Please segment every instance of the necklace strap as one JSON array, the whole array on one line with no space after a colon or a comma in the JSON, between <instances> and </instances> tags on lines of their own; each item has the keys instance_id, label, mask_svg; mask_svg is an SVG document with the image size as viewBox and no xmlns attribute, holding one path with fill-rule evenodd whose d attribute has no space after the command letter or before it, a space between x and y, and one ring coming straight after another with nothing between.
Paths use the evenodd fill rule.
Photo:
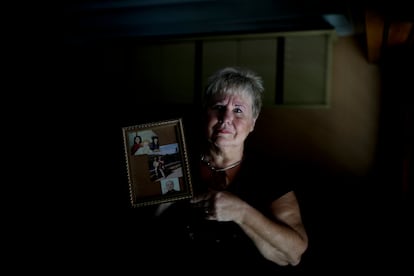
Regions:
<instances>
[{"instance_id":1,"label":"necklace strap","mask_svg":"<svg viewBox=\"0 0 414 276\"><path fill-rule=\"evenodd\" d=\"M219 168L215 167L207 160L206 160L204 155L201 156L201 161L205 163L212 171L219 172L225 171L235 167L239 165L243 160L243 158L240 160L231 164L230 165L223 168Z\"/></svg>"}]
</instances>

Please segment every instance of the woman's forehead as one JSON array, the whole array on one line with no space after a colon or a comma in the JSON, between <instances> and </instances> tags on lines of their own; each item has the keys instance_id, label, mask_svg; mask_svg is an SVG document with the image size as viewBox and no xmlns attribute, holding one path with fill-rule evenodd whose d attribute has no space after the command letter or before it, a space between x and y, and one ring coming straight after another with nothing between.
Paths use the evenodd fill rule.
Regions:
<instances>
[{"instance_id":1,"label":"woman's forehead","mask_svg":"<svg viewBox=\"0 0 414 276\"><path fill-rule=\"evenodd\" d=\"M217 95L213 98L213 102L224 102L231 101L237 103L250 104L252 103L252 99L251 94L245 91L238 91L232 92L228 91L228 92L221 93Z\"/></svg>"}]
</instances>

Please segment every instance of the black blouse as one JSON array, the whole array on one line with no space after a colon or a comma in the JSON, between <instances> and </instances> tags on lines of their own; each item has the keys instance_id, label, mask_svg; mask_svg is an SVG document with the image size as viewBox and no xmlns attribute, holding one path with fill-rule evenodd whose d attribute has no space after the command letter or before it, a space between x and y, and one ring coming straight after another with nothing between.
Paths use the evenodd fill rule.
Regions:
<instances>
[{"instance_id":1,"label":"black blouse","mask_svg":"<svg viewBox=\"0 0 414 276\"><path fill-rule=\"evenodd\" d=\"M255 268L277 270L281 268L264 258L260 253L251 240L235 222L221 222L204 219L204 210L193 206L189 201L182 200L176 202L165 211L156 221L156 230L152 232L157 234L160 248L176 249L182 252L172 253L170 260L189 262L193 264L205 265L205 261L209 262L209 269L217 268L243 272L243 270ZM251 156L246 156L241 165L239 173L227 190L233 193L266 215L270 215L270 203L293 189L292 183L284 176L277 172L287 172L271 161ZM192 178L196 192L204 189L200 176L193 172Z\"/></svg>"}]
</instances>

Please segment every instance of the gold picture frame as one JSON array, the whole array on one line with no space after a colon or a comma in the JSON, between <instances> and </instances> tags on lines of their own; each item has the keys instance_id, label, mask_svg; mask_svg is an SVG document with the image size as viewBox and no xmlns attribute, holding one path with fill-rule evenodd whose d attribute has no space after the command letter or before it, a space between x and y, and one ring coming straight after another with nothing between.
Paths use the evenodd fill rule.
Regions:
<instances>
[{"instance_id":1,"label":"gold picture frame","mask_svg":"<svg viewBox=\"0 0 414 276\"><path fill-rule=\"evenodd\" d=\"M130 199L132 207L137 207L157 204L191 198L193 193L187 148L185 141L182 118L154 122L124 127L122 128L130 195Z\"/></svg>"}]
</instances>

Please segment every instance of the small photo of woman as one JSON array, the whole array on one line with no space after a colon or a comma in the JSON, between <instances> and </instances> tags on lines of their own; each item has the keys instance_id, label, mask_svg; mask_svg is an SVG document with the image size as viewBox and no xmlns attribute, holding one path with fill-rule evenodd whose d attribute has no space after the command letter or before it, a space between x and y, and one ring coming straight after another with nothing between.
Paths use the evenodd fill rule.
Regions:
<instances>
[{"instance_id":1,"label":"small photo of woman","mask_svg":"<svg viewBox=\"0 0 414 276\"><path fill-rule=\"evenodd\" d=\"M138 149L142 147L142 137L138 135L137 134L134 138L134 140L133 144L131 148L131 155L135 155L135 154L138 150Z\"/></svg>"},{"instance_id":2,"label":"small photo of woman","mask_svg":"<svg viewBox=\"0 0 414 276\"><path fill-rule=\"evenodd\" d=\"M152 140L149 145L149 146L151 150L156 152L160 151L159 137L157 136L152 136L151 138Z\"/></svg>"},{"instance_id":3,"label":"small photo of woman","mask_svg":"<svg viewBox=\"0 0 414 276\"><path fill-rule=\"evenodd\" d=\"M175 194L179 192L180 190L180 188L178 178L169 178L171 179L162 180L161 183L162 194L165 195Z\"/></svg>"}]
</instances>

